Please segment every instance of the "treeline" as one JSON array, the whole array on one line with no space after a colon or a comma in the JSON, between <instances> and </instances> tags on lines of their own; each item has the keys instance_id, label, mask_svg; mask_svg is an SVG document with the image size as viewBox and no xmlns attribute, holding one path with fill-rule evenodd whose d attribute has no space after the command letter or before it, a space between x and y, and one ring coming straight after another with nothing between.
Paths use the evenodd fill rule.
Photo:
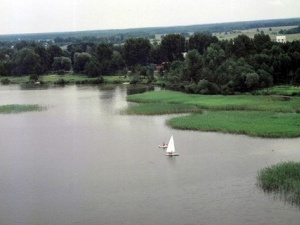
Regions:
<instances>
[{"instance_id":1,"label":"treeline","mask_svg":"<svg viewBox=\"0 0 300 225\"><path fill-rule=\"evenodd\" d=\"M300 33L300 26L297 27L285 30L281 30L280 29L279 34L295 34Z\"/></svg>"},{"instance_id":2,"label":"treeline","mask_svg":"<svg viewBox=\"0 0 300 225\"><path fill-rule=\"evenodd\" d=\"M233 94L239 92L250 92L257 89L269 87L275 84L291 84L300 85L300 41L281 43L272 42L269 36L262 33L258 33L252 39L245 35L240 35L231 40L225 40L219 41L208 35L199 34L195 34L188 40L187 45L188 51L184 60L180 61L176 60L170 63L164 75L168 86L191 93L212 94Z\"/></svg>"},{"instance_id":3,"label":"treeline","mask_svg":"<svg viewBox=\"0 0 300 225\"><path fill-rule=\"evenodd\" d=\"M0 76L14 76L35 75L36 79L40 75L55 72L62 75L67 71L73 71L78 74L85 74L91 77L99 77L105 75L113 75L117 74L128 75L129 70L133 76L133 82L139 82L140 77L147 78L149 83L154 81L154 71L158 68L158 75L163 85L192 93L213 94L230 94L250 91L260 88L270 87L274 84L300 84L300 41L281 43L272 42L269 36L259 32L252 39L245 35L241 35L231 40L220 40L208 33L197 33L187 38L179 34L173 34L165 35L160 44L151 44L147 38L128 38L123 45L115 45L104 43L97 44L90 42L68 45L65 50L54 44L47 47L35 42L18 41L13 48L4 46L0 48Z\"/></svg>"}]
</instances>

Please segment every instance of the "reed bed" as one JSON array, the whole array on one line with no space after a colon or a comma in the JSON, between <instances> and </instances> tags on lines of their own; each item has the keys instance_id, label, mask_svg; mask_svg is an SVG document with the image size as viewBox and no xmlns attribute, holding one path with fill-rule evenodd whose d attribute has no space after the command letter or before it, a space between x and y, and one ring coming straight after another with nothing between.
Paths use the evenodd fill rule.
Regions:
<instances>
[{"instance_id":1,"label":"reed bed","mask_svg":"<svg viewBox=\"0 0 300 225\"><path fill-rule=\"evenodd\" d=\"M155 103L159 102L168 103L176 103L180 104L193 105L199 107L203 109L216 110L241 110L262 111L285 112L300 112L300 97L293 97L275 96L269 95L265 96L253 95L236 95L232 96L214 95L197 95L171 91L157 91L155 92L147 92L142 94L132 95L127 97L128 101L143 103Z\"/></svg>"},{"instance_id":2,"label":"reed bed","mask_svg":"<svg viewBox=\"0 0 300 225\"><path fill-rule=\"evenodd\" d=\"M263 169L258 172L258 176L257 178L258 182L258 186L262 188L265 192L272 192L278 195L288 202L294 203L300 205L300 162L283 162Z\"/></svg>"},{"instance_id":3,"label":"reed bed","mask_svg":"<svg viewBox=\"0 0 300 225\"><path fill-rule=\"evenodd\" d=\"M299 86L283 85L278 85L276 86L275 86L256 91L256 94L269 95L276 95L293 96L300 96L300 88Z\"/></svg>"},{"instance_id":4,"label":"reed bed","mask_svg":"<svg viewBox=\"0 0 300 225\"><path fill-rule=\"evenodd\" d=\"M33 111L39 111L44 109L44 107L35 104L33 105L26 105L12 104L10 105L4 105L0 106L0 113L4 114L17 113Z\"/></svg>"},{"instance_id":5,"label":"reed bed","mask_svg":"<svg viewBox=\"0 0 300 225\"><path fill-rule=\"evenodd\" d=\"M245 111L210 111L200 114L195 114L178 117L173 118L167 121L167 124L174 128L179 129L206 131L240 134L245 134L251 136L274 138L289 138L300 137L300 114L292 113L283 113L263 112L255 111L251 112Z\"/></svg>"},{"instance_id":6,"label":"reed bed","mask_svg":"<svg viewBox=\"0 0 300 225\"><path fill-rule=\"evenodd\" d=\"M142 104L134 105L126 109L126 114L135 115L157 115L170 114L183 113L198 112L202 112L202 111L199 107L191 105L181 104L161 103L144 103Z\"/></svg>"},{"instance_id":7,"label":"reed bed","mask_svg":"<svg viewBox=\"0 0 300 225\"><path fill-rule=\"evenodd\" d=\"M300 98L296 97L276 95L267 95L263 96L253 95L224 96L218 95L196 95L170 91L157 91L127 96L128 101L144 103L129 107L128 112L131 114L142 114L147 115L183 112L187 113L189 112L193 114L173 118L167 121L168 125L174 128L191 130L219 132L239 134L245 134L251 136L274 138L289 138L300 137ZM202 110L210 110L203 113L196 113Z\"/></svg>"}]
</instances>

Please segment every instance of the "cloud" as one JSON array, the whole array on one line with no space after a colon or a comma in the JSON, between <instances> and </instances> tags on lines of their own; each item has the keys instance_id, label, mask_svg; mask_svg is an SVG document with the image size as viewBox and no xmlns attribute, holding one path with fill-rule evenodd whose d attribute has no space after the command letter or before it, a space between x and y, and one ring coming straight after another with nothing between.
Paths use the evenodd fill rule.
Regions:
<instances>
[{"instance_id":1,"label":"cloud","mask_svg":"<svg viewBox=\"0 0 300 225\"><path fill-rule=\"evenodd\" d=\"M273 5L282 5L283 4L282 0L269 0L269 3Z\"/></svg>"}]
</instances>

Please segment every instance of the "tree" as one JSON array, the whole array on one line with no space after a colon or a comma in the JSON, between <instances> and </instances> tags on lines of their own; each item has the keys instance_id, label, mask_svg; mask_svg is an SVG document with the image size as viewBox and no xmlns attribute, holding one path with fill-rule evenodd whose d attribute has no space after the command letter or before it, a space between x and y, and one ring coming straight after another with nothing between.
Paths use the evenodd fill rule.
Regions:
<instances>
[{"instance_id":1,"label":"tree","mask_svg":"<svg viewBox=\"0 0 300 225\"><path fill-rule=\"evenodd\" d=\"M253 43L256 51L258 53L262 52L264 49L268 49L270 48L272 44L271 39L269 35L265 35L264 33L258 33L260 34L255 34L253 39Z\"/></svg>"},{"instance_id":2,"label":"tree","mask_svg":"<svg viewBox=\"0 0 300 225\"><path fill-rule=\"evenodd\" d=\"M17 52L17 53L15 57L14 62L16 66L15 69L15 73L18 75L26 75L34 73L34 69L36 66L36 65L40 64L40 59L39 55L34 52L35 51L29 48L24 48Z\"/></svg>"},{"instance_id":3,"label":"tree","mask_svg":"<svg viewBox=\"0 0 300 225\"><path fill-rule=\"evenodd\" d=\"M54 57L54 61L52 65L53 70L57 71L60 70L68 71L71 70L71 59L68 57Z\"/></svg>"},{"instance_id":4,"label":"tree","mask_svg":"<svg viewBox=\"0 0 300 225\"><path fill-rule=\"evenodd\" d=\"M161 64L164 60L164 58L162 50L161 45L153 45L150 51L150 59L151 63L157 64Z\"/></svg>"},{"instance_id":5,"label":"tree","mask_svg":"<svg viewBox=\"0 0 300 225\"><path fill-rule=\"evenodd\" d=\"M103 61L108 60L110 61L112 59L113 51L110 45L103 43L102 43L98 45L96 51L96 55L99 62L100 64Z\"/></svg>"},{"instance_id":6,"label":"tree","mask_svg":"<svg viewBox=\"0 0 300 225\"><path fill-rule=\"evenodd\" d=\"M245 83L249 91L256 89L259 87L259 75L257 73L253 72L254 73L250 73L246 74L246 78Z\"/></svg>"},{"instance_id":7,"label":"tree","mask_svg":"<svg viewBox=\"0 0 300 225\"><path fill-rule=\"evenodd\" d=\"M116 73L116 72L121 70L125 68L125 62L120 53L116 51L114 51L112 57L112 58L110 62L110 69L111 73Z\"/></svg>"},{"instance_id":8,"label":"tree","mask_svg":"<svg viewBox=\"0 0 300 225\"><path fill-rule=\"evenodd\" d=\"M183 60L183 52L185 52L185 38L182 36L178 34L169 34L164 37L163 38L161 42L161 46L164 56L167 61L172 62L176 60Z\"/></svg>"},{"instance_id":9,"label":"tree","mask_svg":"<svg viewBox=\"0 0 300 225\"><path fill-rule=\"evenodd\" d=\"M202 58L198 51L199 50L194 49L190 51L189 51L186 56L186 76L188 81L191 81L195 83L198 83L200 76L202 65Z\"/></svg>"},{"instance_id":10,"label":"tree","mask_svg":"<svg viewBox=\"0 0 300 225\"><path fill-rule=\"evenodd\" d=\"M92 77L97 77L101 75L100 65L99 64L97 60L94 59L96 58L93 58L85 64L84 70L84 74L88 75Z\"/></svg>"},{"instance_id":11,"label":"tree","mask_svg":"<svg viewBox=\"0 0 300 225\"><path fill-rule=\"evenodd\" d=\"M75 53L74 58L74 62L73 69L75 73L77 73L84 72L86 63L90 61L91 57L92 56L88 53Z\"/></svg>"},{"instance_id":12,"label":"tree","mask_svg":"<svg viewBox=\"0 0 300 225\"><path fill-rule=\"evenodd\" d=\"M41 46L37 46L34 48L34 52L39 55L40 59L41 70L42 74L51 69L50 59L50 55L46 49L44 48L46 47Z\"/></svg>"},{"instance_id":13,"label":"tree","mask_svg":"<svg viewBox=\"0 0 300 225\"><path fill-rule=\"evenodd\" d=\"M211 43L217 43L218 41L217 37L210 35L212 34L202 33L196 33L189 38L188 47L189 50L196 49L197 49L200 54L203 54L204 52Z\"/></svg>"},{"instance_id":14,"label":"tree","mask_svg":"<svg viewBox=\"0 0 300 225\"><path fill-rule=\"evenodd\" d=\"M298 68L295 73L294 82L294 83L296 86L300 86L300 68Z\"/></svg>"},{"instance_id":15,"label":"tree","mask_svg":"<svg viewBox=\"0 0 300 225\"><path fill-rule=\"evenodd\" d=\"M252 53L254 48L253 49L253 44L250 38L247 36L243 34L244 35L240 35L235 38L234 37L233 45L233 49L232 49L234 54L239 58L241 57L245 57Z\"/></svg>"},{"instance_id":16,"label":"tree","mask_svg":"<svg viewBox=\"0 0 300 225\"><path fill-rule=\"evenodd\" d=\"M13 62L9 60L10 61L0 61L0 76L11 76L12 74L13 66Z\"/></svg>"},{"instance_id":17,"label":"tree","mask_svg":"<svg viewBox=\"0 0 300 225\"><path fill-rule=\"evenodd\" d=\"M273 79L271 75L266 71L262 69L258 70L257 72L259 76L259 84L260 88L262 88L269 87L273 85Z\"/></svg>"},{"instance_id":18,"label":"tree","mask_svg":"<svg viewBox=\"0 0 300 225\"><path fill-rule=\"evenodd\" d=\"M124 56L126 64L131 67L139 64L142 65L147 65L148 63L149 57L150 55L151 45L148 39L142 38L131 38L126 40L124 47Z\"/></svg>"},{"instance_id":19,"label":"tree","mask_svg":"<svg viewBox=\"0 0 300 225\"><path fill-rule=\"evenodd\" d=\"M50 57L49 64L49 65L53 65L52 64L54 60L54 57L59 57L63 56L63 53L61 48L57 45L51 45L47 50L48 53Z\"/></svg>"}]
</instances>

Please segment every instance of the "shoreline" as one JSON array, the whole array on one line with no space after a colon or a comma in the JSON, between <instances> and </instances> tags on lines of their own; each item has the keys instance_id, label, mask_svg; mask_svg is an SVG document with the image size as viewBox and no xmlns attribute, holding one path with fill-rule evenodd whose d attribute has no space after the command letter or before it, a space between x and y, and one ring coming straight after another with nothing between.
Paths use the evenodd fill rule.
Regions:
<instances>
[{"instance_id":1,"label":"shoreline","mask_svg":"<svg viewBox=\"0 0 300 225\"><path fill-rule=\"evenodd\" d=\"M300 97L289 97L289 100L272 96L250 95L223 96L203 95L196 95L170 91L158 91L128 96L127 101L140 103L129 107L126 112L131 115L133 114L140 115L155 115L181 113L190 113L187 115L179 116L169 119L166 123L173 128L177 129L190 130L236 134L241 134L255 137L270 138L296 138L300 137L300 101Z\"/></svg>"}]
</instances>

